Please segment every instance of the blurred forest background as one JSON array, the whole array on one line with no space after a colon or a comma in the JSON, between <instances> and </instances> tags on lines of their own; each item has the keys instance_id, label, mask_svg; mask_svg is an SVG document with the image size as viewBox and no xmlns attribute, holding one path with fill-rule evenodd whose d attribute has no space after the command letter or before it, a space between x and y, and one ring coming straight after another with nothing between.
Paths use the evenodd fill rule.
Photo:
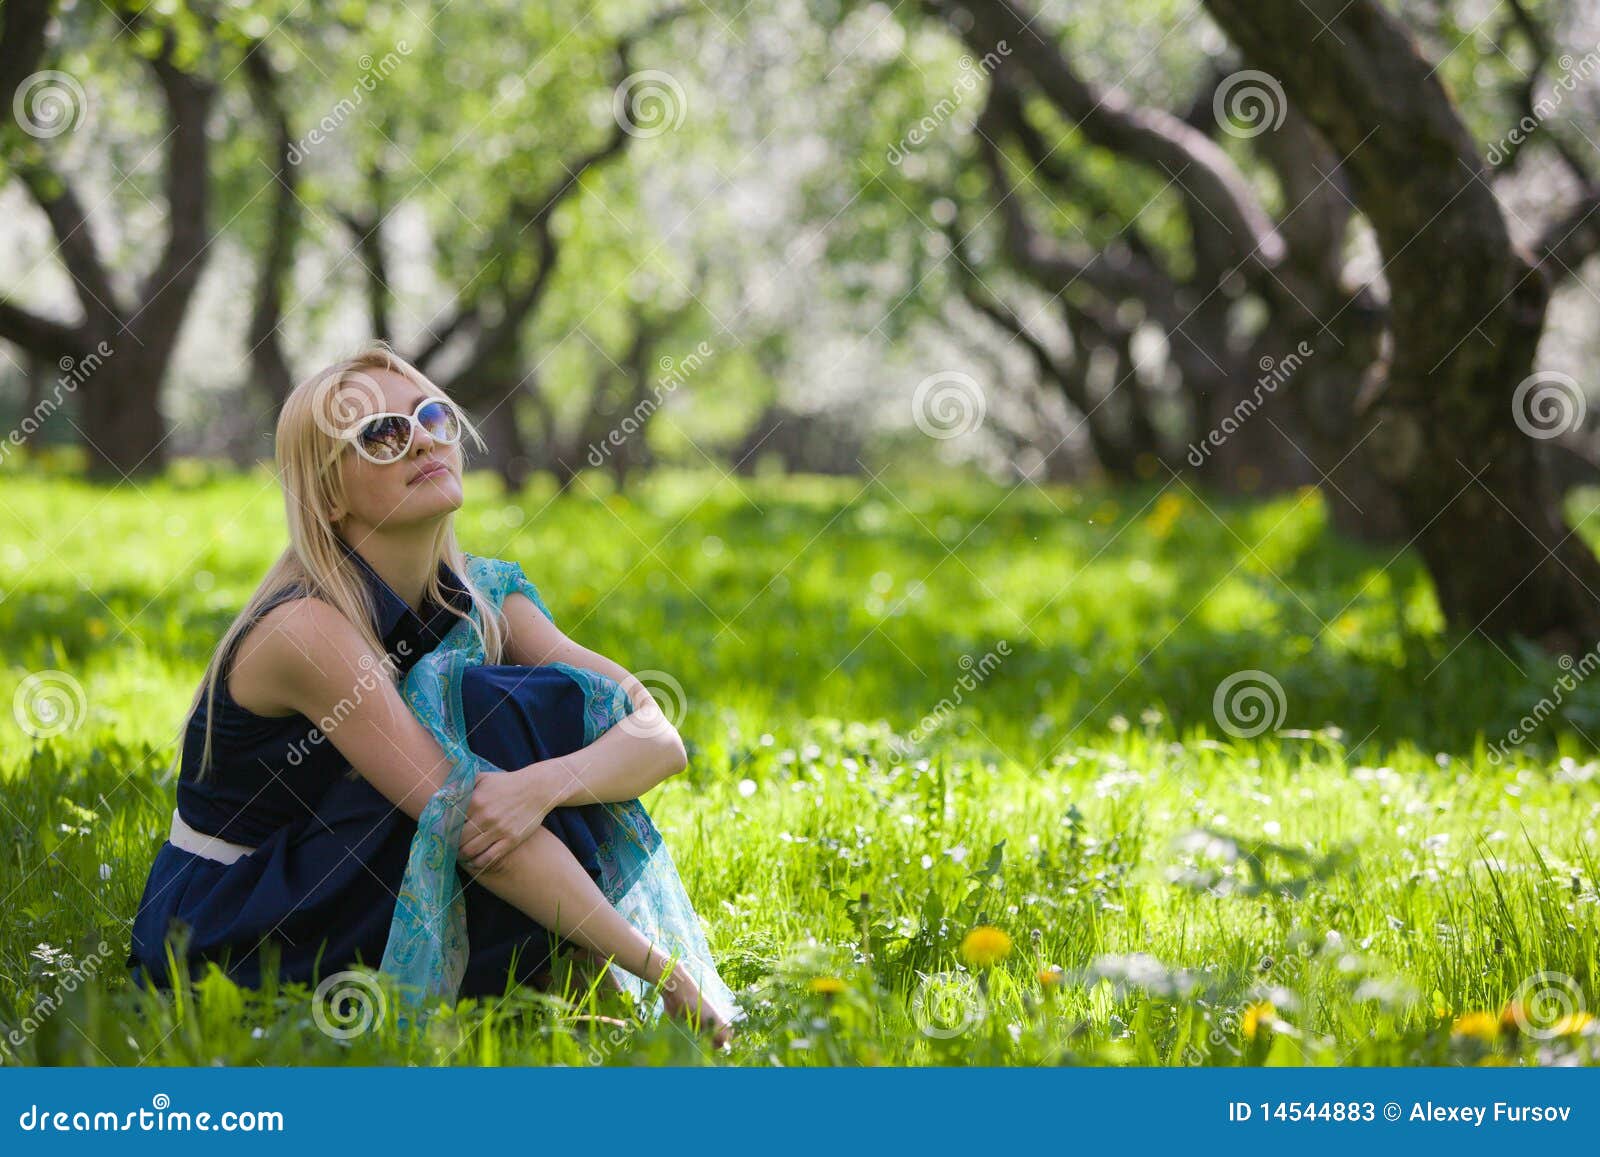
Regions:
<instances>
[{"instance_id":1,"label":"blurred forest background","mask_svg":"<svg viewBox=\"0 0 1600 1157\"><path fill-rule=\"evenodd\" d=\"M191 455L247 463L267 453L275 405L292 383L368 335L383 336L469 406L491 431L492 467L514 488L541 470L565 484L597 466L617 487L651 464L869 475L893 463L970 467L1013 481L1189 479L1203 491L1267 496L1315 485L1342 533L1420 549L1454 626L1571 646L1600 627L1600 570L1556 509L1568 487L1599 476L1584 367L1594 355L1599 182L1600 10L1588 3L1359 4L1373 35L1354 44L1305 5L1149 3L1114 13L1034 0L706 3L97 3L8 3L1 82L15 96L4 147L0 421L31 432L7 447L10 462L72 446L88 475L113 482Z\"/></svg>"}]
</instances>

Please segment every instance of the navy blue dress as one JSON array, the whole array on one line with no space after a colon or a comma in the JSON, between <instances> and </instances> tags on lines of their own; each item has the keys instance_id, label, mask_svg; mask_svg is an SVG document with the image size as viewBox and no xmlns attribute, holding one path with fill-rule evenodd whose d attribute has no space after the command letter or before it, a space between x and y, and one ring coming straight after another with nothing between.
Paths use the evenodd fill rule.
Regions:
<instances>
[{"instance_id":1,"label":"navy blue dress","mask_svg":"<svg viewBox=\"0 0 1600 1157\"><path fill-rule=\"evenodd\" d=\"M211 771L203 782L195 777L204 740L206 705L203 698L187 722L176 795L178 812L196 831L257 849L227 865L164 843L155 857L135 921L128 964L140 985L170 986L165 941L172 935L175 952L196 977L213 960L242 986L259 987L266 960L276 954L279 981L312 984L355 963L380 965L416 823L361 777L306 715L257 716L231 698L225 677L217 682ZM584 693L576 682L556 668L506 665L473 668L464 680L463 701L470 748L497 768L511 769L578 750L583 744ZM472 879L458 867L466 898L469 956L461 996L498 995L514 984L547 982L550 958L562 940ZM460 620L448 608L431 604L416 614L355 551L349 551L371 592L378 631L401 677ZM545 821L598 883L600 872L596 840L600 805L554 808ZM442 563L440 576L451 603L465 610L471 603L456 573ZM299 592L281 591L269 607Z\"/></svg>"}]
</instances>

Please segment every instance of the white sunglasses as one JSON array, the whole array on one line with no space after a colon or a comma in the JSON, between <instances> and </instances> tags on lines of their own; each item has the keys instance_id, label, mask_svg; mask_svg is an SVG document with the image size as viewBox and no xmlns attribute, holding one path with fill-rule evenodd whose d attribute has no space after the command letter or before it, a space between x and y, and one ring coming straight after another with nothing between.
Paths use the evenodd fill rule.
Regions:
<instances>
[{"instance_id":1,"label":"white sunglasses","mask_svg":"<svg viewBox=\"0 0 1600 1157\"><path fill-rule=\"evenodd\" d=\"M379 465L392 463L403 458L412 446L417 428L425 429L434 442L452 446L460 441L463 425L459 410L449 399L422 398L413 413L383 412L365 417L346 437L364 459Z\"/></svg>"}]
</instances>

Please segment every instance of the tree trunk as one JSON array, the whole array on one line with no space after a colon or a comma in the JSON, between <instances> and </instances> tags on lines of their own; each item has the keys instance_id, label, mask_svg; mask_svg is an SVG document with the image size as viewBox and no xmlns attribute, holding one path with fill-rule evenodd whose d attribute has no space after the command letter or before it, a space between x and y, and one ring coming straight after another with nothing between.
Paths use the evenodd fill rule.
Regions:
<instances>
[{"instance_id":1,"label":"tree trunk","mask_svg":"<svg viewBox=\"0 0 1600 1157\"><path fill-rule=\"evenodd\" d=\"M78 386L89 475L113 483L134 474L158 472L165 466L165 423L158 406L161 384L209 252L211 184L207 122L217 93L214 82L178 68L179 38L173 30L160 31L158 52L139 54L154 74L164 98L167 115L165 193L167 237L158 261L144 278L132 303L124 302L95 243L85 203L65 175L55 171L43 156L15 168L50 223L58 243L56 253L72 279L84 319L73 327L39 317L7 300L0 300L0 335L41 357L87 358L91 350L107 349L103 362ZM118 16L129 36L151 31L142 12L132 10Z\"/></svg>"},{"instance_id":2,"label":"tree trunk","mask_svg":"<svg viewBox=\"0 0 1600 1157\"><path fill-rule=\"evenodd\" d=\"M1308 0L1284 6L1276 0L1206 0L1206 6L1251 65L1274 75L1296 105L1345 161L1359 206L1374 226L1385 261L1394 352L1377 397L1365 414L1375 461L1398 496L1412 536L1432 576L1444 615L1455 630L1527 636L1564 651L1590 646L1600 633L1600 563L1566 524L1543 471L1537 442L1520 429L1513 412L1513 392L1530 376L1548 297L1546 277L1514 246L1474 145L1431 66L1419 55L1406 28L1372 0Z\"/></svg>"},{"instance_id":3,"label":"tree trunk","mask_svg":"<svg viewBox=\"0 0 1600 1157\"><path fill-rule=\"evenodd\" d=\"M120 357L115 355L81 386L81 433L85 443L88 476L94 481L115 484L137 475L159 473L166 465L166 429L159 402L165 359L156 364L134 357L135 351L125 349Z\"/></svg>"},{"instance_id":4,"label":"tree trunk","mask_svg":"<svg viewBox=\"0 0 1600 1157\"><path fill-rule=\"evenodd\" d=\"M23 365L24 402L22 412L25 418L40 413L46 396L46 384L57 368L56 363L33 350L26 350ZM36 458L41 448L37 431L22 443L23 455L30 459Z\"/></svg>"},{"instance_id":5,"label":"tree trunk","mask_svg":"<svg viewBox=\"0 0 1600 1157\"><path fill-rule=\"evenodd\" d=\"M273 185L268 211L270 229L259 259L254 303L247 333L254 384L276 413L282 406L294 384L281 333L284 297L292 271L300 224L299 171L293 159L295 143L280 91L281 80L264 45L256 42L247 53L243 64L260 115L267 121L273 144Z\"/></svg>"},{"instance_id":6,"label":"tree trunk","mask_svg":"<svg viewBox=\"0 0 1600 1157\"><path fill-rule=\"evenodd\" d=\"M532 466L517 418L515 408L518 391L514 388L494 391L498 399L488 404L482 422L482 432L488 447L489 465L502 480L508 494L520 492L531 473Z\"/></svg>"}]
</instances>

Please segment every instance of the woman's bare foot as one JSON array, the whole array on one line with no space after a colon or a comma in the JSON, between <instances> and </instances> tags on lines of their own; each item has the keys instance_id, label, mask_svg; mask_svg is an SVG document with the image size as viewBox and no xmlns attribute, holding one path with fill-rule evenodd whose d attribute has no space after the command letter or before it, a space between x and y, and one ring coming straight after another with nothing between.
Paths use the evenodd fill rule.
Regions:
<instances>
[{"instance_id":1,"label":"woman's bare foot","mask_svg":"<svg viewBox=\"0 0 1600 1157\"><path fill-rule=\"evenodd\" d=\"M681 964L674 967L671 977L663 977L660 987L667 1014L692 1024L698 1018L699 1028L711 1031L714 1048L721 1049L728 1047L732 1038L732 1028L725 1014L706 998Z\"/></svg>"}]
</instances>

